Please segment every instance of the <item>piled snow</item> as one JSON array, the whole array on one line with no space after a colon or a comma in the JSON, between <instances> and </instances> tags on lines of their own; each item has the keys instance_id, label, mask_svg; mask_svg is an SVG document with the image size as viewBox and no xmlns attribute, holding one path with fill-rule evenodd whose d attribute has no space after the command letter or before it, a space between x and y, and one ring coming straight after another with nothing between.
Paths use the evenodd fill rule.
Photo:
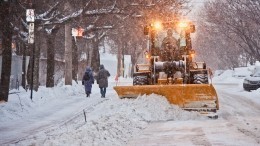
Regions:
<instances>
[{"instance_id":1,"label":"piled snow","mask_svg":"<svg viewBox=\"0 0 260 146\"><path fill-rule=\"evenodd\" d=\"M66 86L62 84L64 84L64 80L60 83L59 83L57 87L52 88L48 88L41 86L39 87L39 91L37 92L33 92L33 98L31 101L30 96L31 91L27 91L27 92L21 87L20 86L20 90L14 90L16 89L10 91L10 95L7 103L0 104L0 122L4 122L4 121L21 119L23 117L27 117L29 114L34 112L34 109L40 108L45 106L51 102L53 104L57 104L61 103L61 100L65 100L70 98L80 93L84 93L84 90L81 85L77 84L74 80L72 86Z\"/></svg>"},{"instance_id":2,"label":"piled snow","mask_svg":"<svg viewBox=\"0 0 260 146\"><path fill-rule=\"evenodd\" d=\"M216 70L214 73L214 77L219 76L225 71L223 70Z\"/></svg>"},{"instance_id":3,"label":"piled snow","mask_svg":"<svg viewBox=\"0 0 260 146\"><path fill-rule=\"evenodd\" d=\"M255 67L253 66L249 66L251 67L244 67L236 68L233 70L228 70L224 71L220 70L215 72L215 75L213 79L213 83L216 84L220 84L218 83L225 84L223 83L230 84L240 84L242 80L246 77L250 76L252 73Z\"/></svg>"},{"instance_id":4,"label":"piled snow","mask_svg":"<svg viewBox=\"0 0 260 146\"><path fill-rule=\"evenodd\" d=\"M218 76L215 76L212 80L213 84L220 84L218 83L225 84L223 83L230 84L238 84L240 81L240 79L238 79L233 76L234 72L233 70L228 70L224 71L221 75Z\"/></svg>"},{"instance_id":5,"label":"piled snow","mask_svg":"<svg viewBox=\"0 0 260 146\"><path fill-rule=\"evenodd\" d=\"M222 83L231 84L241 84L241 80L242 82L244 78L249 76L255 72L260 69L260 62L256 60L255 65L244 67L234 68L234 70L224 70L226 71L220 70L216 70L214 74L213 83L217 84L219 83L224 84Z\"/></svg>"},{"instance_id":6,"label":"piled snow","mask_svg":"<svg viewBox=\"0 0 260 146\"><path fill-rule=\"evenodd\" d=\"M95 145L125 145L131 137L138 135L142 129L146 128L149 122L171 120L182 120L199 119L203 118L196 113L192 113L183 111L177 107L171 105L163 98L156 95L152 95L150 96L142 96L135 100L127 99L121 101L117 100L109 100L100 104L92 110L86 109L87 122L85 122L83 116L79 116L72 120L51 129L47 132L44 132L34 136L32 136L26 140L19 143L19 144L24 145L42 145L40 144L49 145L82 145L86 144Z\"/></svg>"},{"instance_id":7,"label":"piled snow","mask_svg":"<svg viewBox=\"0 0 260 146\"><path fill-rule=\"evenodd\" d=\"M21 90L12 90L7 103L0 103L0 145L8 144L12 145L109 145L126 145L130 139L139 135L149 124L161 121L184 121L190 125L188 121L205 121L205 118L195 112L187 112L182 110L176 106L169 104L165 97L153 94L148 96L141 96L136 99L119 99L112 87L116 85L127 85L132 84L132 79L128 78L119 78L117 83L115 82L116 68L116 56L105 54L101 54L101 61L113 76L109 78L109 86L107 90L107 97L103 99L100 96L98 85L94 83L91 98L85 98L84 88L81 83L77 84L74 81L72 86L68 86L64 85L64 80L55 87L51 88L40 87L38 92L34 92L33 97L33 101L30 100L30 91ZM260 102L260 89L250 92L244 91L242 87L243 78L237 76L248 74L252 67L225 71L221 74L213 78L213 84L225 84L218 87L231 94L244 97L254 102ZM87 117L85 122L84 112ZM181 125L182 122L176 122Z\"/></svg>"},{"instance_id":8,"label":"piled snow","mask_svg":"<svg viewBox=\"0 0 260 146\"><path fill-rule=\"evenodd\" d=\"M23 121L24 129L31 132L28 136L21 134L26 137L20 137L18 142L14 145L82 145L86 144L93 145L124 145L134 136L138 135L149 123L158 121L179 120L185 120L204 119L206 118L195 112L190 112L184 111L176 106L170 104L164 97L157 95L141 96L136 99L119 99L112 87L115 83L110 79L110 85L108 92L108 98L102 99L100 98L99 91L96 84L94 84L93 93L90 98L86 99L83 86L74 82L72 86L65 86L63 82L56 87L48 89L44 87L40 87L39 91L33 94L33 103L30 99L30 93L23 90L18 91L21 93L11 95L8 102L0 105L0 129L6 126L12 128L12 123ZM7 127L8 132L1 130L0 134L1 136L5 132L5 136L13 134ZM63 119L63 122L56 122L59 120L49 116L53 114ZM121 84L128 83L128 79L120 78ZM86 121L85 123L83 111L84 109L86 116ZM30 129L30 125L39 125ZM74 109L78 109L69 113L68 111ZM48 126L41 127L41 124L44 124ZM49 123L45 121L55 121ZM35 128L39 130L31 130Z\"/></svg>"},{"instance_id":9,"label":"piled snow","mask_svg":"<svg viewBox=\"0 0 260 146\"><path fill-rule=\"evenodd\" d=\"M260 64L259 62L255 62L257 63L253 66L246 67L236 68L233 70L227 70L218 76L216 76L211 80L213 80L213 84L218 85L232 85L236 87L234 88L228 88L228 92L234 95L241 96L243 96L254 102L260 103L260 88L256 90L253 90L250 92L244 90L243 85L244 78L249 76L257 69ZM226 86L222 86L225 87L222 89L227 90L226 87Z\"/></svg>"},{"instance_id":10,"label":"piled snow","mask_svg":"<svg viewBox=\"0 0 260 146\"><path fill-rule=\"evenodd\" d=\"M255 66L258 67L260 66L260 61L256 61Z\"/></svg>"},{"instance_id":11,"label":"piled snow","mask_svg":"<svg viewBox=\"0 0 260 146\"><path fill-rule=\"evenodd\" d=\"M249 74L252 74L252 71L254 67L255 66L251 66L249 67L244 67L236 68L235 67L234 72L232 76L238 78L243 78L251 75Z\"/></svg>"}]
</instances>

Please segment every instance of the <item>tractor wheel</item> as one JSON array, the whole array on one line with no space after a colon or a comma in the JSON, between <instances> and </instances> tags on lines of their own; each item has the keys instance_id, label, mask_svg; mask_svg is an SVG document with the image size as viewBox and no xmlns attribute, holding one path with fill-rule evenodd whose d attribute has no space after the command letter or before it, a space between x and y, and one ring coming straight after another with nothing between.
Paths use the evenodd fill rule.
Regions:
<instances>
[{"instance_id":1,"label":"tractor wheel","mask_svg":"<svg viewBox=\"0 0 260 146\"><path fill-rule=\"evenodd\" d=\"M146 76L134 76L133 79L133 85L148 85L148 77Z\"/></svg>"},{"instance_id":2,"label":"tractor wheel","mask_svg":"<svg viewBox=\"0 0 260 146\"><path fill-rule=\"evenodd\" d=\"M193 76L194 80L193 83L196 84L208 84L208 75L206 74L196 74Z\"/></svg>"}]
</instances>

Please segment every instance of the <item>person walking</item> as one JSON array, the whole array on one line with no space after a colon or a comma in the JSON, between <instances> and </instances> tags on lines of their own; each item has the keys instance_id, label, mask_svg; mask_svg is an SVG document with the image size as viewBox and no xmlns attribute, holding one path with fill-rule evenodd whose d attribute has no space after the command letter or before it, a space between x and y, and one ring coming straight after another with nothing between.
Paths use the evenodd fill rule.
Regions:
<instances>
[{"instance_id":1,"label":"person walking","mask_svg":"<svg viewBox=\"0 0 260 146\"><path fill-rule=\"evenodd\" d=\"M108 86L108 78L110 75L110 73L103 67L105 66L101 64L100 67L100 69L97 75L97 82L99 85L101 96L101 98L105 98L106 90L106 89Z\"/></svg>"},{"instance_id":2,"label":"person walking","mask_svg":"<svg viewBox=\"0 0 260 146\"><path fill-rule=\"evenodd\" d=\"M94 84L94 79L91 67L87 67L82 80L82 84L86 87L85 88L86 97L90 97L90 96L92 89L92 84Z\"/></svg>"}]
</instances>

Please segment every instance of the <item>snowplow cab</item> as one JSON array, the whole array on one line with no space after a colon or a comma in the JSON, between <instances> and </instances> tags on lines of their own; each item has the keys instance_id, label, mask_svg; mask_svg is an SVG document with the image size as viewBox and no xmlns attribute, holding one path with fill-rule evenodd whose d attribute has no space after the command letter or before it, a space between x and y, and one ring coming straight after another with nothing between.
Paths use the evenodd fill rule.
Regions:
<instances>
[{"instance_id":1,"label":"snowplow cab","mask_svg":"<svg viewBox=\"0 0 260 146\"><path fill-rule=\"evenodd\" d=\"M209 82L211 77L210 69L208 69L205 62L194 62L193 58L195 54L195 50L193 49L190 35L195 32L195 25L191 22L185 22L178 21L174 22L155 22L144 27L144 34L148 36L148 49L146 52L148 60L147 63L137 64L135 66L135 71L133 75L133 85L129 86L115 86L114 88L120 98L135 98L141 95L157 94L165 96L169 102L189 111L198 111L205 114L213 112L216 113L219 108L218 98L214 86Z\"/></svg>"}]
</instances>

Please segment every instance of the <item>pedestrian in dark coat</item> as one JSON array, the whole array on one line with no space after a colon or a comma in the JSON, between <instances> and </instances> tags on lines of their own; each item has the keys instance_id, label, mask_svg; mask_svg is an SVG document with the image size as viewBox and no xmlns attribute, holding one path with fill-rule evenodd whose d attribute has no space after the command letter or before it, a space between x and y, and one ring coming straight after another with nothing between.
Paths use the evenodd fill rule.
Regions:
<instances>
[{"instance_id":1,"label":"pedestrian in dark coat","mask_svg":"<svg viewBox=\"0 0 260 146\"><path fill-rule=\"evenodd\" d=\"M92 70L90 67L87 67L83 77L82 82L85 87L85 92L87 97L89 97L91 93L92 89L92 84L94 84L94 79L93 75Z\"/></svg>"},{"instance_id":2,"label":"pedestrian in dark coat","mask_svg":"<svg viewBox=\"0 0 260 146\"><path fill-rule=\"evenodd\" d=\"M99 85L101 96L103 98L105 98L106 90L106 89L108 86L108 78L110 75L110 74L104 67L104 65L100 65L100 69L97 75L97 82Z\"/></svg>"}]
</instances>

